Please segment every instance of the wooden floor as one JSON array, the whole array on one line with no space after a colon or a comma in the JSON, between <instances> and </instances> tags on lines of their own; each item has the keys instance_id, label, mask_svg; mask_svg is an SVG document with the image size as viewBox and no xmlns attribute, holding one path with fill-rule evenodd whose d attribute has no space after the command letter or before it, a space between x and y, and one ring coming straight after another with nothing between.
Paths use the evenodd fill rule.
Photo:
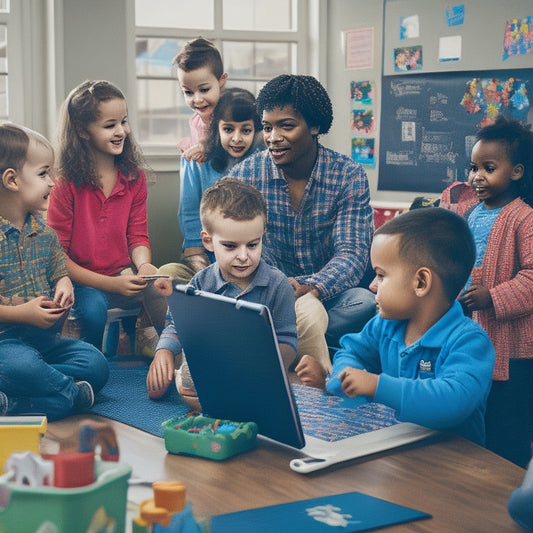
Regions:
<instances>
[{"instance_id":1,"label":"wooden floor","mask_svg":"<svg viewBox=\"0 0 533 533\"><path fill-rule=\"evenodd\" d=\"M187 500L192 503L194 514L200 517L346 492L357 491L429 513L434 518L385 529L392 532L438 532L467 533L518 532L523 531L508 515L506 506L510 493L523 482L524 470L486 450L460 438L436 439L428 443L411 445L347 463L307 475L301 475L290 470L289 461L298 455L296 451L259 438L257 448L245 454L220 462L168 454L162 439L117 422L112 422L119 440L121 459L133 468L133 478L151 482L159 480L179 480L187 485ZM61 438L76 431L80 420L87 417L73 417L48 425L47 437ZM134 504L151 497L151 488L130 488L128 498L135 517ZM88 417L101 421L100 417Z\"/></svg>"}]
</instances>

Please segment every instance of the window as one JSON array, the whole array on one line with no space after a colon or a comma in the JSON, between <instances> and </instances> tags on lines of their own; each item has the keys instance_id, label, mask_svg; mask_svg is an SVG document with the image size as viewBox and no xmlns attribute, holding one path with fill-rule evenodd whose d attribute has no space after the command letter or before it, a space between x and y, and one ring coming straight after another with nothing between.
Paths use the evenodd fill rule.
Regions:
<instances>
[{"instance_id":1,"label":"window","mask_svg":"<svg viewBox=\"0 0 533 533\"><path fill-rule=\"evenodd\" d=\"M9 13L10 9L9 0L0 0L0 120L5 120L9 118L8 91L8 57L7 59L8 31Z\"/></svg>"},{"instance_id":2,"label":"window","mask_svg":"<svg viewBox=\"0 0 533 533\"><path fill-rule=\"evenodd\" d=\"M227 87L236 86L246 88L256 94L265 82L280 74L306 72L307 14L307 1L285 0L195 0L192 9L190 0L135 0L136 42L137 138L145 150L149 146L174 148L178 139L189 135L188 120L192 113L184 101L172 62L176 54L187 41L200 35L213 41L221 52L225 70L228 74Z\"/></svg>"}]
</instances>

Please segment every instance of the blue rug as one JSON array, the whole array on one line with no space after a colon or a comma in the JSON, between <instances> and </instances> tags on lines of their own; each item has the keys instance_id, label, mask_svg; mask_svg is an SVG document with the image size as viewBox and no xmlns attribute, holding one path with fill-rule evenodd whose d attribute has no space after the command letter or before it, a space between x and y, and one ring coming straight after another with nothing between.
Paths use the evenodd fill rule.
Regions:
<instances>
[{"instance_id":1,"label":"blue rug","mask_svg":"<svg viewBox=\"0 0 533 533\"><path fill-rule=\"evenodd\" d=\"M90 412L99 415L127 424L157 436L163 437L162 423L170 418L184 416L189 413L190 409L181 399L175 386L171 385L164 397L158 400L151 400L148 396L146 385L146 378L148 370L148 363L145 357L144 360L118 361L110 362L110 376L106 385L96 396L95 404Z\"/></svg>"},{"instance_id":2,"label":"blue rug","mask_svg":"<svg viewBox=\"0 0 533 533\"><path fill-rule=\"evenodd\" d=\"M157 401L149 399L146 387L146 379L149 361L145 358L137 360L122 360L118 358L110 363L110 375L108 383L96 396L96 402L91 412L132 426L157 436L163 437L162 423L170 418L185 416L191 410L181 399L175 387L171 385L165 396ZM391 409L380 404L368 403L357 405L336 396L327 395L323 391L301 385L293 385L292 389L297 405L304 433L328 441L334 441L396 424L396 420Z\"/></svg>"}]
</instances>

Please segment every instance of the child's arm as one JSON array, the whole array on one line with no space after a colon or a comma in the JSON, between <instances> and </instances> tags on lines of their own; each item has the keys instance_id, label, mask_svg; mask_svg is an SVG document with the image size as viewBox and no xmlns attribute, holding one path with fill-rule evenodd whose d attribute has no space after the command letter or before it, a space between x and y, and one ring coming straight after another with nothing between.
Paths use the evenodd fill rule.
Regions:
<instances>
[{"instance_id":1,"label":"child's arm","mask_svg":"<svg viewBox=\"0 0 533 533\"><path fill-rule=\"evenodd\" d=\"M492 298L489 289L481 285L471 285L461 294L460 299L461 303L465 305L470 311L492 308L493 306Z\"/></svg>"},{"instance_id":2,"label":"child's arm","mask_svg":"<svg viewBox=\"0 0 533 533\"><path fill-rule=\"evenodd\" d=\"M292 346L283 343L279 343L279 347L283 362L284 366L286 372L289 373L289 369L294 361L296 356L296 352Z\"/></svg>"},{"instance_id":3,"label":"child's arm","mask_svg":"<svg viewBox=\"0 0 533 533\"><path fill-rule=\"evenodd\" d=\"M351 398L362 395L372 397L375 395L379 378L379 376L361 369L347 367L339 376L342 390L347 396Z\"/></svg>"},{"instance_id":4,"label":"child's arm","mask_svg":"<svg viewBox=\"0 0 533 533\"><path fill-rule=\"evenodd\" d=\"M67 308L71 307L74 302L74 291L72 283L69 277L65 276L60 278L56 284L54 290L54 302L58 307Z\"/></svg>"},{"instance_id":5,"label":"child's arm","mask_svg":"<svg viewBox=\"0 0 533 533\"><path fill-rule=\"evenodd\" d=\"M174 363L174 355L171 350L163 348L157 350L151 363L148 371L146 384L149 395L153 398L160 397L167 389L170 384L174 379L175 366Z\"/></svg>"},{"instance_id":6,"label":"child's arm","mask_svg":"<svg viewBox=\"0 0 533 533\"><path fill-rule=\"evenodd\" d=\"M97 273L87 269L79 265L67 257L66 261L69 277L75 282L104 291L116 293L126 296L132 296L137 294L147 286L147 281L135 275L123 275L109 276Z\"/></svg>"},{"instance_id":7,"label":"child's arm","mask_svg":"<svg viewBox=\"0 0 533 533\"><path fill-rule=\"evenodd\" d=\"M189 148L182 152L182 157L188 161L193 160L199 163L204 163L207 159L204 145L201 143L197 143Z\"/></svg>"},{"instance_id":8,"label":"child's arm","mask_svg":"<svg viewBox=\"0 0 533 533\"><path fill-rule=\"evenodd\" d=\"M11 305L0 305L0 322L6 322L10 323L32 325L43 329L47 329L55 324L58 319L65 313L65 308L60 307L46 296L39 296L29 301L19 305L9 306Z\"/></svg>"}]
</instances>

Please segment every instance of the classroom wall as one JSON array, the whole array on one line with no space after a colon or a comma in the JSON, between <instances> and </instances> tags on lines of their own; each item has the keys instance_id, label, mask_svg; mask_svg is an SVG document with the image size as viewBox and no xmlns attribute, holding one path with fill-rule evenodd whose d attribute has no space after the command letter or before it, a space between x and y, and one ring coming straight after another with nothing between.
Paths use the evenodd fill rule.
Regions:
<instances>
[{"instance_id":1,"label":"classroom wall","mask_svg":"<svg viewBox=\"0 0 533 533\"><path fill-rule=\"evenodd\" d=\"M309 0L319 4L321 15L320 26L325 28L325 35L312 66L328 90L333 103L334 119L330 133L321 139L323 144L346 154L351 154L350 99L350 82L369 80L375 84L375 127L376 151L380 150L381 87L383 39L383 26L385 30L385 58L390 57L392 48L399 46L398 17L418 13L420 17L420 39L408 41L408 45L423 44L424 64L428 70L458 70L533 67L533 55L512 57L504 62L500 59L505 19L533 14L532 0L457 0L457 4L465 4L465 25L453 28L446 27L443 10L451 3L447 0L329 0ZM56 99L58 107L72 87L88 78L107 79L119 85L125 92L131 108L134 102L127 93L127 88L134 86L134 47L129 45L133 26L133 0L52 0L54 4L55 41ZM182 240L176 217L179 199L178 152L162 170L158 163L157 182L149 188L149 225L156 264L178 260ZM374 27L373 67L365 70L346 70L342 33L348 29ZM432 196L426 191L396 191L378 190L378 161L375 168L367 168L372 202L376 205L408 206L417 195ZM461 34L463 41L463 57L460 62L440 63L435 59L439 36ZM393 68L392 61L386 60L385 73Z\"/></svg>"}]
</instances>

